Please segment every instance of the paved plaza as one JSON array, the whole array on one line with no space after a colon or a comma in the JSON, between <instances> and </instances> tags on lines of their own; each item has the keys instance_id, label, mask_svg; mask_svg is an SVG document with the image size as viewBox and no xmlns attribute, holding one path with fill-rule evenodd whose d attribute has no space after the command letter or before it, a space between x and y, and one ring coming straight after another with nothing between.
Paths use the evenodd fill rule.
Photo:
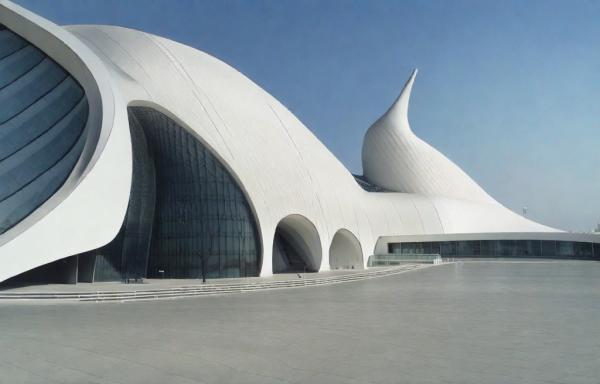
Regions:
<instances>
[{"instance_id":1,"label":"paved plaza","mask_svg":"<svg viewBox=\"0 0 600 384\"><path fill-rule=\"evenodd\" d=\"M332 285L184 299L126 303L50 303L4 302L0 304L0 383L404 383L598 383L600 379L600 262L465 262L427 268L392 276Z\"/></svg>"}]
</instances>

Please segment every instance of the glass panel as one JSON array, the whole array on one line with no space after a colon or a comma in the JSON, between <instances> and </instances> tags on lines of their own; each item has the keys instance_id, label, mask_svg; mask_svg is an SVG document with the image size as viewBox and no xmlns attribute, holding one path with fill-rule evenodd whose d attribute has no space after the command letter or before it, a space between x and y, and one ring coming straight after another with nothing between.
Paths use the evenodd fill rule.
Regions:
<instances>
[{"instance_id":1,"label":"glass panel","mask_svg":"<svg viewBox=\"0 0 600 384\"><path fill-rule=\"evenodd\" d=\"M458 249L457 248L457 242L441 242L440 245L441 256L444 257L456 257Z\"/></svg>"},{"instance_id":2,"label":"glass panel","mask_svg":"<svg viewBox=\"0 0 600 384\"><path fill-rule=\"evenodd\" d=\"M88 114L88 106L82 88L57 64L39 50L9 30L4 28L0 32L0 116L0 234L8 230L36 209L57 191L68 177L80 156L85 142L84 131Z\"/></svg>"},{"instance_id":3,"label":"glass panel","mask_svg":"<svg viewBox=\"0 0 600 384\"><path fill-rule=\"evenodd\" d=\"M556 244L556 254L557 256L569 258L574 256L575 254L575 249L574 244L573 242L565 241L557 241Z\"/></svg>"},{"instance_id":4,"label":"glass panel","mask_svg":"<svg viewBox=\"0 0 600 384\"><path fill-rule=\"evenodd\" d=\"M542 257L554 257L557 255L556 250L556 241L545 241L545 240L541 242L541 245Z\"/></svg>"},{"instance_id":5,"label":"glass panel","mask_svg":"<svg viewBox=\"0 0 600 384\"><path fill-rule=\"evenodd\" d=\"M526 253L528 257L541 257L541 241L537 240L527 240L526 243Z\"/></svg>"},{"instance_id":6,"label":"glass panel","mask_svg":"<svg viewBox=\"0 0 600 384\"><path fill-rule=\"evenodd\" d=\"M588 259L600 259L600 244L585 242L522 240L484 240L480 241L459 241L435 242L422 242L388 243L388 253L417 254L439 254L443 257L503 257L526 258L538 258L542 257L549 258Z\"/></svg>"},{"instance_id":7,"label":"glass panel","mask_svg":"<svg viewBox=\"0 0 600 384\"><path fill-rule=\"evenodd\" d=\"M58 65L48 58L46 58L25 75L20 77L6 87L0 90L0 104L2 107L0 110L0 123L4 123L13 118L61 83L67 76L64 71Z\"/></svg>"},{"instance_id":8,"label":"glass panel","mask_svg":"<svg viewBox=\"0 0 600 384\"><path fill-rule=\"evenodd\" d=\"M2 25L0 32L0 59L4 59L13 54L20 49L25 47L29 44L23 39L9 30L4 28Z\"/></svg>"},{"instance_id":9,"label":"glass panel","mask_svg":"<svg viewBox=\"0 0 600 384\"><path fill-rule=\"evenodd\" d=\"M459 257L466 256L471 256L471 257L480 255L480 245L479 241L459 241L458 244L458 255Z\"/></svg>"},{"instance_id":10,"label":"glass panel","mask_svg":"<svg viewBox=\"0 0 600 384\"><path fill-rule=\"evenodd\" d=\"M494 245L492 241L482 240L484 241L480 241L480 256L483 257L494 257L495 255L495 249Z\"/></svg>"},{"instance_id":11,"label":"glass panel","mask_svg":"<svg viewBox=\"0 0 600 384\"><path fill-rule=\"evenodd\" d=\"M574 244L574 248L575 252L574 254L576 258L581 259L592 259L593 257L593 252L592 245L591 243L581 242L575 242Z\"/></svg>"},{"instance_id":12,"label":"glass panel","mask_svg":"<svg viewBox=\"0 0 600 384\"><path fill-rule=\"evenodd\" d=\"M0 203L0 233L4 232L13 226L46 201L64 182L72 170L80 155L85 141L84 135L81 135L75 146L57 163L51 168L29 184Z\"/></svg>"},{"instance_id":13,"label":"glass panel","mask_svg":"<svg viewBox=\"0 0 600 384\"><path fill-rule=\"evenodd\" d=\"M24 48L5 58L0 61L0 88L3 88L25 74L42 61L46 57L43 53L33 46L29 45Z\"/></svg>"},{"instance_id":14,"label":"glass panel","mask_svg":"<svg viewBox=\"0 0 600 384\"><path fill-rule=\"evenodd\" d=\"M201 278L203 273L209 278L255 276L259 274L260 243L254 217L246 198L234 179L220 162L193 136L166 116L149 108L134 107L129 109L131 134L134 153L134 168L129 206L123 230L123 242L102 251L110 254L111 266L116 266L122 278L149 277L182 278ZM107 272L102 278L115 279L112 270L105 267L105 260L100 259L97 267Z\"/></svg>"},{"instance_id":15,"label":"glass panel","mask_svg":"<svg viewBox=\"0 0 600 384\"><path fill-rule=\"evenodd\" d=\"M59 85L37 102L17 116L4 124L0 125L0 160L1 160L11 155L50 129L68 113L80 102L85 99L83 91L71 77Z\"/></svg>"},{"instance_id":16,"label":"glass panel","mask_svg":"<svg viewBox=\"0 0 600 384\"><path fill-rule=\"evenodd\" d=\"M401 252L401 243L388 243L388 253L393 254L400 254Z\"/></svg>"},{"instance_id":17,"label":"glass panel","mask_svg":"<svg viewBox=\"0 0 600 384\"><path fill-rule=\"evenodd\" d=\"M69 151L80 136L82 128L87 120L87 104L83 101L51 129L22 149L0 163L0 179L7 181L0 185L0 201L16 192L53 166Z\"/></svg>"}]
</instances>

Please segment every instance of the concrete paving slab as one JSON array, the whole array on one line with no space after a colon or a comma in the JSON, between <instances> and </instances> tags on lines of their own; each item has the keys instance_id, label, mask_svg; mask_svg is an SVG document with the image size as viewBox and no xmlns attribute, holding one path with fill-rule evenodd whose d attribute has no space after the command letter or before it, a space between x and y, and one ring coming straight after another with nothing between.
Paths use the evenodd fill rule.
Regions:
<instances>
[{"instance_id":1,"label":"concrete paving slab","mask_svg":"<svg viewBox=\"0 0 600 384\"><path fill-rule=\"evenodd\" d=\"M299 289L254 292L242 295L218 296L162 301L113 304L60 304L47 305L0 303L0 383L274 383L568 383L597 384L600 376L600 334L597 326L600 315L600 262L540 263L504 263L464 262L369 280Z\"/></svg>"}]
</instances>

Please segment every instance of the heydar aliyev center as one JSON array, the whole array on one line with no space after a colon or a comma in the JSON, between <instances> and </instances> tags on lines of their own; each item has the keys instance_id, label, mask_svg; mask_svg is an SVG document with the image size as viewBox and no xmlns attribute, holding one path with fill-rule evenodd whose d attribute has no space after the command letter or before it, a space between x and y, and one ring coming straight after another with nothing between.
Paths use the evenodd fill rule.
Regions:
<instances>
[{"instance_id":1,"label":"heydar aliyev center","mask_svg":"<svg viewBox=\"0 0 600 384\"><path fill-rule=\"evenodd\" d=\"M508 257L600 259L600 237L567 233L528 220L499 204L459 167L412 132L407 115L416 70L389 109L366 131L362 153L364 175L355 176L284 106L237 70L205 53L158 36L115 26L83 25L60 27L8 1L0 1L0 281L90 282L145 277L185 278L261 276L286 272L365 268L371 255L437 253L445 257Z\"/></svg>"}]
</instances>

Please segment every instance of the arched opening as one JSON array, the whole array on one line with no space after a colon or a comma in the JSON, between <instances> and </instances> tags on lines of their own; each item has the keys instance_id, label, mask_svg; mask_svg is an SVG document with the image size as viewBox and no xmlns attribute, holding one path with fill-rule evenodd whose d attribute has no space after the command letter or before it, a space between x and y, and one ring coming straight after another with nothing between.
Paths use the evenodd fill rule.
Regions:
<instances>
[{"instance_id":1,"label":"arched opening","mask_svg":"<svg viewBox=\"0 0 600 384\"><path fill-rule=\"evenodd\" d=\"M331 269L364 269L362 250L359 240L349 231L345 229L340 229L335 234L332 240L329 250L329 260Z\"/></svg>"},{"instance_id":2,"label":"arched opening","mask_svg":"<svg viewBox=\"0 0 600 384\"><path fill-rule=\"evenodd\" d=\"M128 280L142 277L155 278L220 278L258 276L260 269L261 244L257 224L249 202L241 188L231 173L212 151L178 123L158 110L148 107L128 107L133 157L133 170L129 206L120 232L112 242L85 255L93 258L93 281Z\"/></svg>"},{"instance_id":3,"label":"arched opening","mask_svg":"<svg viewBox=\"0 0 600 384\"><path fill-rule=\"evenodd\" d=\"M314 272L318 272L321 263L322 255L321 245L318 232L315 226L307 219L300 215L289 215L281 220L277 226L275 233L273 245L273 273Z\"/></svg>"}]
</instances>

